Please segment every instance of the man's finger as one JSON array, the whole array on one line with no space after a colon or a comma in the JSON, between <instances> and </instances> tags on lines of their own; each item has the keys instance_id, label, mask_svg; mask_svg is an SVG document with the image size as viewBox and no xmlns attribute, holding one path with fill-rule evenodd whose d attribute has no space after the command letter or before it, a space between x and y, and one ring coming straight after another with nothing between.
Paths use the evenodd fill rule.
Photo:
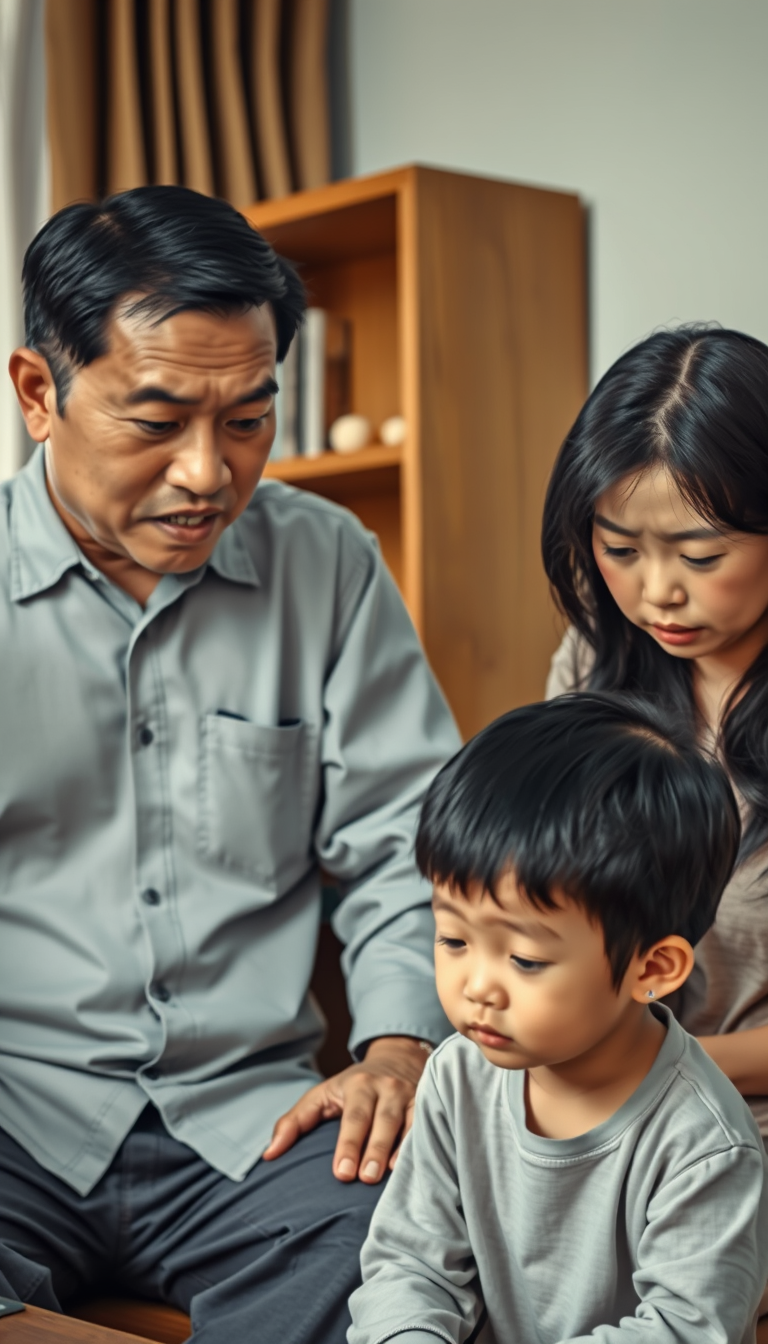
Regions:
<instances>
[{"instance_id":1,"label":"man's finger","mask_svg":"<svg viewBox=\"0 0 768 1344\"><path fill-rule=\"evenodd\" d=\"M338 1106L328 1102L319 1088L310 1091L292 1108L279 1119L275 1125L270 1143L262 1155L265 1160L271 1160L283 1154L304 1134L310 1132L322 1120L338 1112Z\"/></svg>"},{"instance_id":2,"label":"man's finger","mask_svg":"<svg viewBox=\"0 0 768 1344\"><path fill-rule=\"evenodd\" d=\"M385 1174L392 1152L405 1121L407 1103L404 1095L395 1090L392 1095L380 1096L374 1113L373 1122L364 1154L360 1162L360 1179L366 1183L378 1183Z\"/></svg>"},{"instance_id":3,"label":"man's finger","mask_svg":"<svg viewBox=\"0 0 768 1344\"><path fill-rule=\"evenodd\" d=\"M347 1084L339 1136L334 1156L333 1168L335 1174L340 1180L351 1181L357 1176L360 1162L360 1156L370 1131L378 1095L369 1078L360 1075Z\"/></svg>"}]
</instances>

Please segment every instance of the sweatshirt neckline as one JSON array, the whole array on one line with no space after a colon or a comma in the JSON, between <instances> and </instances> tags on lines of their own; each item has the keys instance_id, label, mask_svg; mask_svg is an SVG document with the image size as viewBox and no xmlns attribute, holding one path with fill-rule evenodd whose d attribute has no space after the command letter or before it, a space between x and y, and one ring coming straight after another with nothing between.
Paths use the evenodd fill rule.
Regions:
<instances>
[{"instance_id":1,"label":"sweatshirt neckline","mask_svg":"<svg viewBox=\"0 0 768 1344\"><path fill-rule=\"evenodd\" d=\"M639 1120L656 1102L672 1081L673 1067L680 1059L685 1049L685 1034L668 1008L658 1003L651 1010L667 1027L665 1039L649 1072L632 1094L615 1113L597 1126L579 1135L565 1139L550 1138L534 1134L527 1128L525 1112L525 1070L510 1071L507 1076L506 1097L518 1145L522 1151L538 1159L545 1159L554 1164L595 1155L615 1145L626 1130Z\"/></svg>"}]
</instances>

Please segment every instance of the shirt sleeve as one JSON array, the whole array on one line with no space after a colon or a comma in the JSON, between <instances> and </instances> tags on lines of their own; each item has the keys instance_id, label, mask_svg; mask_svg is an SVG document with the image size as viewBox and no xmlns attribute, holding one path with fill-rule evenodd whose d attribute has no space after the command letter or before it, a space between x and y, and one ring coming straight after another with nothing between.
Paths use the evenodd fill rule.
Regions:
<instances>
[{"instance_id":1,"label":"shirt sleeve","mask_svg":"<svg viewBox=\"0 0 768 1344\"><path fill-rule=\"evenodd\" d=\"M460 747L460 738L445 701L430 670L405 607L373 541L355 533L356 559L344 606L342 643L326 681L322 751L324 798L315 833L316 852L323 868L337 883L342 899L333 917L333 928L345 946L343 961L353 1025L350 1050L383 1035L408 1035L438 1042L451 1030L436 996L433 962L434 929L430 888L417 871L413 850L422 797L436 772Z\"/></svg>"},{"instance_id":2,"label":"shirt sleeve","mask_svg":"<svg viewBox=\"0 0 768 1344\"><path fill-rule=\"evenodd\" d=\"M768 1271L768 1203L764 1157L757 1149L741 1144L701 1159L662 1185L649 1203L646 1229L640 1241L633 1280L639 1300L634 1316L623 1318L618 1325L603 1325L561 1344L645 1344L651 1338L655 1344L700 1344L704 1341L726 1341L738 1344L754 1338L754 1321Z\"/></svg>"},{"instance_id":3,"label":"shirt sleeve","mask_svg":"<svg viewBox=\"0 0 768 1344\"><path fill-rule=\"evenodd\" d=\"M455 1144L451 1126L436 1083L433 1056L419 1084L414 1124L404 1143L398 1161L374 1213L369 1233L361 1254L362 1284L349 1301L353 1325L348 1333L348 1344L380 1344L394 1338L398 1344L433 1344L436 1338L451 1344L463 1344L471 1336L483 1311L476 1264L469 1245L456 1170Z\"/></svg>"}]
</instances>

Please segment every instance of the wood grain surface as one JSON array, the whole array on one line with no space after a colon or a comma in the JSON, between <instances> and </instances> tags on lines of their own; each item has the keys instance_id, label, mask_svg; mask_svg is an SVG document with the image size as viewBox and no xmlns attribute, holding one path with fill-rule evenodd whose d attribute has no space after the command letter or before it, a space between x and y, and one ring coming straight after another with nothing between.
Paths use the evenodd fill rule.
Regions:
<instances>
[{"instance_id":1,"label":"wood grain surface","mask_svg":"<svg viewBox=\"0 0 768 1344\"><path fill-rule=\"evenodd\" d=\"M141 1344L141 1337L32 1307L27 1307L25 1311L5 1318L0 1322L0 1344Z\"/></svg>"}]
</instances>

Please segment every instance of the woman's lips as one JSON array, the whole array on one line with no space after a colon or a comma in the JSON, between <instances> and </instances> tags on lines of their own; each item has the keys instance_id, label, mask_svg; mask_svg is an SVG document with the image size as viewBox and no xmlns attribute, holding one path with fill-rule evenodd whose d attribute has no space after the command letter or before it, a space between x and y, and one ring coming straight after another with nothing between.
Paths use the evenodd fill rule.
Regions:
<instances>
[{"instance_id":1,"label":"woman's lips","mask_svg":"<svg viewBox=\"0 0 768 1344\"><path fill-rule=\"evenodd\" d=\"M672 645L685 645L693 643L698 637L702 631L703 627L688 627L677 625L665 625L654 623L652 628L662 642Z\"/></svg>"}]
</instances>

